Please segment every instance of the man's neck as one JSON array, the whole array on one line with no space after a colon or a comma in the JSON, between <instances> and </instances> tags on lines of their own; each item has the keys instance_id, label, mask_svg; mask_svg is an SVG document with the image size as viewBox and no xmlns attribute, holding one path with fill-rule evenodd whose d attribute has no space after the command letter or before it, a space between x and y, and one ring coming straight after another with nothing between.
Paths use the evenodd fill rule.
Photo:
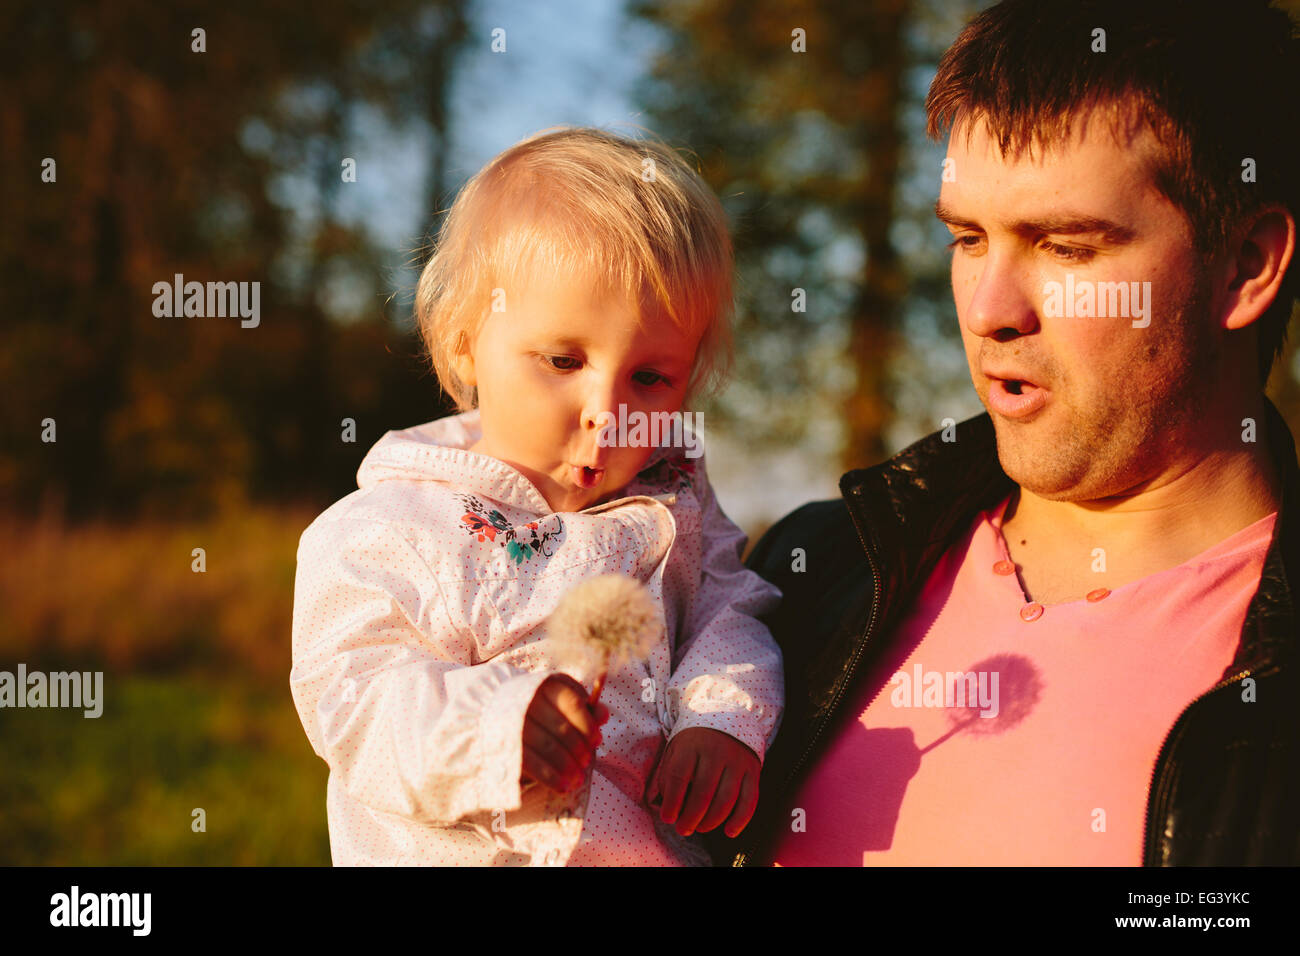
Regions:
<instances>
[{"instance_id":1,"label":"man's neck","mask_svg":"<svg viewBox=\"0 0 1300 956\"><path fill-rule=\"evenodd\" d=\"M1043 498L1022 489L1014 493L1003 520L1003 534L1029 600L1048 605L1078 600L1097 588L1116 588L1183 563L1279 509L1280 482L1268 452L1266 437L1260 434L1259 441L1213 451L1162 481L1153 481L1148 488L1132 495L1087 502L1061 501Z\"/></svg>"}]
</instances>

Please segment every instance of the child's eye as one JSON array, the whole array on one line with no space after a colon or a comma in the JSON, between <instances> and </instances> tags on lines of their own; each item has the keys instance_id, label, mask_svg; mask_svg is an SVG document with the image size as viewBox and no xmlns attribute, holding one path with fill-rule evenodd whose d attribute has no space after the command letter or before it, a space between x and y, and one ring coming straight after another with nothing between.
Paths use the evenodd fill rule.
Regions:
<instances>
[{"instance_id":1,"label":"child's eye","mask_svg":"<svg viewBox=\"0 0 1300 956\"><path fill-rule=\"evenodd\" d=\"M647 370L635 373L634 378L638 384L648 387L652 387L659 384L667 385L671 385L671 381L666 377L659 373Z\"/></svg>"},{"instance_id":2,"label":"child's eye","mask_svg":"<svg viewBox=\"0 0 1300 956\"><path fill-rule=\"evenodd\" d=\"M559 371L570 371L575 370L581 366L581 360L573 356L567 355L544 355L542 357L545 362L553 368Z\"/></svg>"}]
</instances>

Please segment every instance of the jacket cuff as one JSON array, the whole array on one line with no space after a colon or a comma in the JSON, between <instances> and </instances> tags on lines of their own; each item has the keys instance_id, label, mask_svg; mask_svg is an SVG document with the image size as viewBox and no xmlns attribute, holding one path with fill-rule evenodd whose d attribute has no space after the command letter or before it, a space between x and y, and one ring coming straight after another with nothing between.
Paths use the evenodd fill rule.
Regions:
<instances>
[{"instance_id":1,"label":"jacket cuff","mask_svg":"<svg viewBox=\"0 0 1300 956\"><path fill-rule=\"evenodd\" d=\"M522 803L522 731L527 711L540 685L553 674L545 671L524 673L499 685L483 710L479 733L480 765L486 771L481 778L481 790L477 801L480 807L507 810L518 810Z\"/></svg>"}]
</instances>

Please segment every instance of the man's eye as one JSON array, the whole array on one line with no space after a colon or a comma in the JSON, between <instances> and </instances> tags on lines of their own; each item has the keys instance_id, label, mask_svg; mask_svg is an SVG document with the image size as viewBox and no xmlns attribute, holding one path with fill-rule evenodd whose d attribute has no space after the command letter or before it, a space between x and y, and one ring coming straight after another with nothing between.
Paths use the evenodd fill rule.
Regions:
<instances>
[{"instance_id":1,"label":"man's eye","mask_svg":"<svg viewBox=\"0 0 1300 956\"><path fill-rule=\"evenodd\" d=\"M581 364L581 360L573 356L565 355L547 355L542 358L555 369L561 371L569 371L578 369Z\"/></svg>"},{"instance_id":2,"label":"man's eye","mask_svg":"<svg viewBox=\"0 0 1300 956\"><path fill-rule=\"evenodd\" d=\"M984 236L970 234L955 237L953 241L947 244L947 248L951 250L960 249L969 253L977 253L984 240Z\"/></svg>"},{"instance_id":3,"label":"man's eye","mask_svg":"<svg viewBox=\"0 0 1300 956\"><path fill-rule=\"evenodd\" d=\"M1040 244L1042 248L1050 254L1063 261L1080 263L1088 261L1094 257L1096 250L1062 245L1045 239Z\"/></svg>"}]
</instances>

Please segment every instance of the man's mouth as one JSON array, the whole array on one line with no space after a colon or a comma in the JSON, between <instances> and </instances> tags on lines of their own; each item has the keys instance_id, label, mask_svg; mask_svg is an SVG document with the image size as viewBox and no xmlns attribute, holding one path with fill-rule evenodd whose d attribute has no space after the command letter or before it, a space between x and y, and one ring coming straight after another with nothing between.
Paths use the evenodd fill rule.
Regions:
<instances>
[{"instance_id":1,"label":"man's mouth","mask_svg":"<svg viewBox=\"0 0 1300 956\"><path fill-rule=\"evenodd\" d=\"M1048 401L1049 392L1037 384L1024 380L1005 378L992 378L988 394L988 409L1007 418L1018 419L1026 419L1041 411Z\"/></svg>"},{"instance_id":2,"label":"man's mouth","mask_svg":"<svg viewBox=\"0 0 1300 956\"><path fill-rule=\"evenodd\" d=\"M1042 386L1028 380L1007 378L1005 379L998 379L994 378L993 382L1000 385L1006 392L1012 395L1019 396L1040 389Z\"/></svg>"}]
</instances>

